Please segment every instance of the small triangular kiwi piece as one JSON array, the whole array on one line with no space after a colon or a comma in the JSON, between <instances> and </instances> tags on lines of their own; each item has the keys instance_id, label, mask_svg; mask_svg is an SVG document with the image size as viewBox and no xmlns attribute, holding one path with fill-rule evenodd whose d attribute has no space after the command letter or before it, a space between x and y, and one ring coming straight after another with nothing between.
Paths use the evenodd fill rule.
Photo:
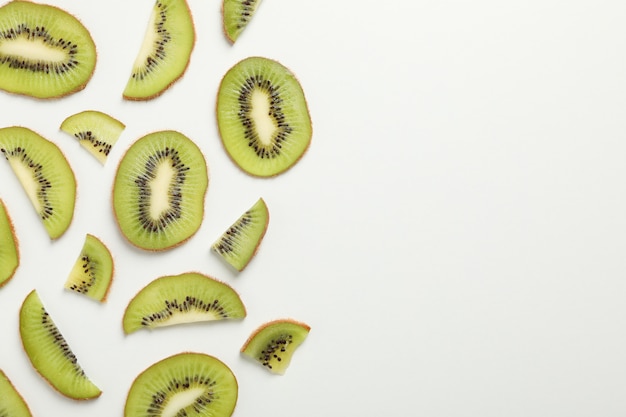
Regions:
<instances>
[{"instance_id":1,"label":"small triangular kiwi piece","mask_svg":"<svg viewBox=\"0 0 626 417\"><path fill-rule=\"evenodd\" d=\"M222 16L224 33L230 42L234 43L246 27L254 15L262 0L223 0L222 7Z\"/></svg>"},{"instance_id":2,"label":"small triangular kiwi piece","mask_svg":"<svg viewBox=\"0 0 626 417\"><path fill-rule=\"evenodd\" d=\"M19 265L19 252L18 241L11 221L4 203L0 198L0 287L6 284L13 276Z\"/></svg>"},{"instance_id":3,"label":"small triangular kiwi piece","mask_svg":"<svg viewBox=\"0 0 626 417\"><path fill-rule=\"evenodd\" d=\"M72 115L66 118L61 124L60 129L76 138L83 147L102 164L104 165L113 146L116 143L125 127L123 123L109 115L99 111L91 110L87 110Z\"/></svg>"},{"instance_id":4,"label":"small triangular kiwi piece","mask_svg":"<svg viewBox=\"0 0 626 417\"><path fill-rule=\"evenodd\" d=\"M237 219L220 237L212 246L212 250L216 253L230 265L238 271L242 272L257 252L265 234L269 223L269 212L266 203L261 197L254 205Z\"/></svg>"},{"instance_id":5,"label":"small triangular kiwi piece","mask_svg":"<svg viewBox=\"0 0 626 417\"><path fill-rule=\"evenodd\" d=\"M54 388L63 395L76 400L86 400L101 396L101 390L87 377L65 339L46 310L36 290L32 290L28 295L21 306L19 327L22 343L25 351L33 366L42 377Z\"/></svg>"},{"instance_id":6,"label":"small triangular kiwi piece","mask_svg":"<svg viewBox=\"0 0 626 417\"><path fill-rule=\"evenodd\" d=\"M104 302L112 282L114 271L114 265L113 258L108 248L100 239L93 235L87 234L80 254L75 263L65 283L64 288L89 297L97 301Z\"/></svg>"},{"instance_id":7,"label":"small triangular kiwi piece","mask_svg":"<svg viewBox=\"0 0 626 417\"><path fill-rule=\"evenodd\" d=\"M28 406L23 398L2 370L0 370L0 416L7 417L31 417L32 415Z\"/></svg>"},{"instance_id":8,"label":"small triangular kiwi piece","mask_svg":"<svg viewBox=\"0 0 626 417\"><path fill-rule=\"evenodd\" d=\"M76 182L74 173L66 158L56 144L44 138L35 132L25 127L9 127L0 129L0 152L8 161L11 167L27 194L51 239L55 239L61 236L68 228L73 218L76 195Z\"/></svg>"},{"instance_id":9,"label":"small triangular kiwi piece","mask_svg":"<svg viewBox=\"0 0 626 417\"><path fill-rule=\"evenodd\" d=\"M243 319L246 315L246 309L238 294L228 285L211 277L195 272L190 272L172 276L166 276L158 278L139 291L135 297L130 301L124 313L123 322L124 333L128 334L143 328L151 329L164 326L203 321L214 321L230 319Z\"/></svg>"}]
</instances>

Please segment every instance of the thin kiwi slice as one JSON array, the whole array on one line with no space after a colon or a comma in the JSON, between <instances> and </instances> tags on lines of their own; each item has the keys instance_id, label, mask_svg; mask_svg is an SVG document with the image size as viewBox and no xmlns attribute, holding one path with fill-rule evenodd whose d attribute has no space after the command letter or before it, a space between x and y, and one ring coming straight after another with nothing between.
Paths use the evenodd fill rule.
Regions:
<instances>
[{"instance_id":1,"label":"thin kiwi slice","mask_svg":"<svg viewBox=\"0 0 626 417\"><path fill-rule=\"evenodd\" d=\"M262 0L223 0L222 7L222 16L224 32L228 40L233 44L246 27L254 15Z\"/></svg>"},{"instance_id":2,"label":"thin kiwi slice","mask_svg":"<svg viewBox=\"0 0 626 417\"><path fill-rule=\"evenodd\" d=\"M183 75L189 63L195 40L195 32L191 12L185 0L157 0L153 8L140 50L133 65L132 72L122 96L128 100L148 100L158 96Z\"/></svg>"},{"instance_id":3,"label":"thin kiwi slice","mask_svg":"<svg viewBox=\"0 0 626 417\"><path fill-rule=\"evenodd\" d=\"M42 377L49 382L52 387L62 394L72 399L81 400L93 399L101 395L101 390L87 377L65 339L44 307L37 292L33 290L28 295L21 306L19 327L22 343L25 351L33 366Z\"/></svg>"},{"instance_id":4,"label":"thin kiwi slice","mask_svg":"<svg viewBox=\"0 0 626 417\"><path fill-rule=\"evenodd\" d=\"M22 397L3 371L0 369L0 416L5 417L31 417L32 415L28 406Z\"/></svg>"},{"instance_id":5,"label":"thin kiwi slice","mask_svg":"<svg viewBox=\"0 0 626 417\"><path fill-rule=\"evenodd\" d=\"M128 334L142 328L152 329L159 327L201 321L212 321L230 319L240 319L246 316L245 307L237 293L230 286L211 277L199 273L191 272L178 275L160 277L150 283L140 291L129 303L124 313L123 322L124 333Z\"/></svg>"},{"instance_id":6,"label":"thin kiwi slice","mask_svg":"<svg viewBox=\"0 0 626 417\"><path fill-rule=\"evenodd\" d=\"M72 115L66 118L62 123L60 127L61 130L75 137L83 147L101 163L104 165L113 146L116 143L125 127L123 123L109 115L100 111L88 110Z\"/></svg>"},{"instance_id":7,"label":"thin kiwi slice","mask_svg":"<svg viewBox=\"0 0 626 417\"><path fill-rule=\"evenodd\" d=\"M155 251L168 249L181 244L192 236L199 228L203 220L204 208L204 199L208 185L208 171L203 154L194 142L179 132L173 131L161 131L146 135L138 140L129 148L119 164L114 182L113 193L113 206L117 222L123 234L129 242L143 249Z\"/></svg>"},{"instance_id":8,"label":"thin kiwi slice","mask_svg":"<svg viewBox=\"0 0 626 417\"><path fill-rule=\"evenodd\" d=\"M76 195L76 182L74 173L67 160L59 148L54 144L28 128L20 127L8 127L0 129L0 152L8 160L11 167L27 194L32 204L42 221L45 228L51 239L55 239L61 236L68 228L73 218Z\"/></svg>"},{"instance_id":9,"label":"thin kiwi slice","mask_svg":"<svg viewBox=\"0 0 626 417\"><path fill-rule=\"evenodd\" d=\"M69 13L57 7L35 3L29 1L13 0L0 7L0 88L9 92L41 98L51 98L63 96L83 89L92 76L97 58L95 45L89 32L82 23Z\"/></svg>"},{"instance_id":10,"label":"thin kiwi slice","mask_svg":"<svg viewBox=\"0 0 626 417\"><path fill-rule=\"evenodd\" d=\"M0 287L6 284L13 276L19 265L19 251L17 238L10 218L5 205L3 201L0 198Z\"/></svg>"},{"instance_id":11,"label":"thin kiwi slice","mask_svg":"<svg viewBox=\"0 0 626 417\"><path fill-rule=\"evenodd\" d=\"M230 265L238 271L242 271L248 264L255 255L266 232L269 221L269 212L264 200L261 198L223 233L217 241L212 246L212 250L219 255Z\"/></svg>"},{"instance_id":12,"label":"thin kiwi slice","mask_svg":"<svg viewBox=\"0 0 626 417\"><path fill-rule=\"evenodd\" d=\"M217 100L217 119L219 131L224 147L231 158L243 171L254 176L267 177L278 175L293 166L303 155L309 146L312 135L311 119L302 87L292 72L277 61L261 57L250 57L239 62L226 73L220 84Z\"/></svg>"},{"instance_id":13,"label":"thin kiwi slice","mask_svg":"<svg viewBox=\"0 0 626 417\"><path fill-rule=\"evenodd\" d=\"M241 349L241 353L245 356L259 363L265 368L271 372L277 374L284 374L291 361L294 351L298 348L308 335L310 328L307 324L290 319L280 319L266 323L253 332Z\"/></svg>"},{"instance_id":14,"label":"thin kiwi slice","mask_svg":"<svg viewBox=\"0 0 626 417\"><path fill-rule=\"evenodd\" d=\"M75 263L65 283L64 287L69 290L85 295L97 301L104 302L110 287L113 278L114 270L114 264L112 256L107 246L99 239L93 235L87 234L80 254Z\"/></svg>"},{"instance_id":15,"label":"thin kiwi slice","mask_svg":"<svg viewBox=\"0 0 626 417\"><path fill-rule=\"evenodd\" d=\"M228 417L232 415L238 398L238 384L235 376L230 368L220 360L212 356L202 353L184 352L166 358L150 366L139 375L132 384L126 400L124 417L145 417L176 416L199 417Z\"/></svg>"}]
</instances>

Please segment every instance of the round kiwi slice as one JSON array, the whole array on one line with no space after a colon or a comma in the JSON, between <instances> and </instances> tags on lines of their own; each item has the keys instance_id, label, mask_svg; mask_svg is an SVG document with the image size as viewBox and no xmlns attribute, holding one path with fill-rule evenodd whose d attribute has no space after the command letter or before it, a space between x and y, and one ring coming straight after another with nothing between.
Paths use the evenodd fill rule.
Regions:
<instances>
[{"instance_id":1,"label":"round kiwi slice","mask_svg":"<svg viewBox=\"0 0 626 417\"><path fill-rule=\"evenodd\" d=\"M80 21L62 9L53 6L34 3L29 1L14 0L0 7L0 88L9 92L41 98L51 98L63 96L83 89L93 74L96 62L96 48L90 33Z\"/></svg>"},{"instance_id":2,"label":"round kiwi slice","mask_svg":"<svg viewBox=\"0 0 626 417\"><path fill-rule=\"evenodd\" d=\"M233 44L246 27L254 15L262 0L223 0L222 7L222 16L224 32L228 40Z\"/></svg>"},{"instance_id":3,"label":"round kiwi slice","mask_svg":"<svg viewBox=\"0 0 626 417\"><path fill-rule=\"evenodd\" d=\"M119 164L114 182L113 193L113 206L117 222L123 234L133 245L148 250L164 250L179 245L191 237L199 228L203 219L204 209L204 199L208 185L208 172L204 156L195 143L181 133L174 131L161 131L146 135L135 142L128 150Z\"/></svg>"},{"instance_id":4,"label":"round kiwi slice","mask_svg":"<svg viewBox=\"0 0 626 417\"><path fill-rule=\"evenodd\" d=\"M0 198L0 287L7 283L13 276L19 265L19 254L18 243L11 220L9 216L3 201Z\"/></svg>"},{"instance_id":5,"label":"round kiwi slice","mask_svg":"<svg viewBox=\"0 0 626 417\"><path fill-rule=\"evenodd\" d=\"M60 127L61 130L75 137L84 148L102 164L104 165L113 146L116 143L125 127L123 123L109 115L100 111L88 110L67 117L62 123Z\"/></svg>"},{"instance_id":6,"label":"round kiwi slice","mask_svg":"<svg viewBox=\"0 0 626 417\"><path fill-rule=\"evenodd\" d=\"M0 369L0 400L0 416L7 417L31 417L32 415L28 406L22 397L3 371Z\"/></svg>"},{"instance_id":7,"label":"round kiwi slice","mask_svg":"<svg viewBox=\"0 0 626 417\"><path fill-rule=\"evenodd\" d=\"M99 239L91 234L87 234L80 254L75 263L65 283L64 287L69 290L85 295L97 301L104 302L112 281L114 270L114 265L112 256L106 245Z\"/></svg>"},{"instance_id":8,"label":"round kiwi slice","mask_svg":"<svg viewBox=\"0 0 626 417\"><path fill-rule=\"evenodd\" d=\"M200 353L184 352L164 359L147 368L134 380L127 397L124 414L125 417L158 417L162 416L211 417L228 417L232 415L238 398L238 384L235 376L229 367L218 359L212 356Z\"/></svg>"},{"instance_id":9,"label":"round kiwi slice","mask_svg":"<svg viewBox=\"0 0 626 417\"><path fill-rule=\"evenodd\" d=\"M255 176L268 177L277 175L292 167L302 156L310 144L312 133L311 119L302 87L292 72L277 61L261 57L250 57L239 62L226 73L220 84L217 100L217 119L219 131L224 147L231 158L243 171Z\"/></svg>"},{"instance_id":10,"label":"round kiwi slice","mask_svg":"<svg viewBox=\"0 0 626 417\"><path fill-rule=\"evenodd\" d=\"M230 319L240 319L246 317L246 310L238 294L228 285L203 274L191 272L173 276L166 276L158 278L147 285L128 303L123 319L124 332L128 334L142 328L153 328L200 321L212 321Z\"/></svg>"},{"instance_id":11,"label":"round kiwi slice","mask_svg":"<svg viewBox=\"0 0 626 417\"><path fill-rule=\"evenodd\" d=\"M56 145L29 129L22 127L8 127L0 129L0 153L8 160L11 167L27 194L33 206L41 219L46 230L52 240L60 237L68 228L73 218L76 195L76 182L74 173L64 155Z\"/></svg>"}]
</instances>

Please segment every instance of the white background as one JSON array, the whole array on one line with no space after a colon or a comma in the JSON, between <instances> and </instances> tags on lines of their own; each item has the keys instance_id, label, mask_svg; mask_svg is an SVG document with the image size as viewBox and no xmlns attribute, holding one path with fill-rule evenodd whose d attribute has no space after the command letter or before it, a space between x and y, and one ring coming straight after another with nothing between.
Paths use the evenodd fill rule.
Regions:
<instances>
[{"instance_id":1,"label":"white background","mask_svg":"<svg viewBox=\"0 0 626 417\"><path fill-rule=\"evenodd\" d=\"M60 145L76 172L79 193L73 224L63 237L51 243L7 163L0 163L0 196L7 205L19 237L22 263L14 279L0 290L0 366L25 397L35 416L122 416L126 393L135 375L157 360L185 350L207 352L225 361L237 375L241 392L234 416L568 416L622 416L626 414L626 256L625 134L626 126L626 3L616 0L330 1L264 0L249 27L233 47L222 36L219 0L188 0L197 26L197 40L187 74L164 95L147 103L123 102L121 95L144 32L153 0L92 2L71 0L50 0L78 17L91 31L100 53L96 71L86 90L58 101L41 101L1 93L0 126L24 125ZM123 240L112 218L110 191L115 168L125 149L140 136L161 129L177 129L194 140L205 153L211 174L203 226L187 245L156 255L135 249ZM243 174L228 160L219 140L214 117L215 97L221 76L237 61L253 54L279 60L296 73L306 93L314 125L312 146L296 167L275 179L256 179ZM243 322L202 324L123 335L120 321L127 302L140 288L158 276L197 270L232 284L248 306L248 316ZM98 400L79 403L58 395L36 374L22 350L18 330L18 310L24 296L35 288L89 376L105 391ZM313 328L284 376L274 376L240 357L239 348L252 330L265 321L286 316L307 322ZM208 249L217 236L262 195L271 211L270 227L259 253L244 273L236 276ZM103 238L115 256L117 272L107 304L100 305L61 288L88 232ZM104 168L58 127L66 116L87 109L102 110L128 125Z\"/></svg>"}]
</instances>

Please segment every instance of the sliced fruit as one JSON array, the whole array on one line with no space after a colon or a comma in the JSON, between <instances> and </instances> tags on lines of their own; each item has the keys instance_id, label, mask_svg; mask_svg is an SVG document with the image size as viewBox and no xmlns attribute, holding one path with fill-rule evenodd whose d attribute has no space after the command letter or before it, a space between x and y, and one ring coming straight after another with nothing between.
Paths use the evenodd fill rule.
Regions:
<instances>
[{"instance_id":1,"label":"sliced fruit","mask_svg":"<svg viewBox=\"0 0 626 417\"><path fill-rule=\"evenodd\" d=\"M205 354L186 352L171 356L152 365L142 372L134 381L129 391L126 402L124 416L131 417L165 416L228 417L232 415L238 398L238 386L236 378L230 368L217 358Z\"/></svg>"},{"instance_id":2,"label":"sliced fruit","mask_svg":"<svg viewBox=\"0 0 626 417\"><path fill-rule=\"evenodd\" d=\"M223 26L224 32L227 38L230 42L234 43L246 27L254 15L262 0L223 0L222 8Z\"/></svg>"},{"instance_id":3,"label":"sliced fruit","mask_svg":"<svg viewBox=\"0 0 626 417\"><path fill-rule=\"evenodd\" d=\"M2 370L0 370L0 416L5 417L31 417L32 415L28 406L22 397Z\"/></svg>"},{"instance_id":4,"label":"sliced fruit","mask_svg":"<svg viewBox=\"0 0 626 417\"><path fill-rule=\"evenodd\" d=\"M133 244L143 249L156 251L168 249L181 244L195 234L202 222L204 211L204 199L208 185L208 172L204 156L195 143L181 133L173 131L162 131L149 134L136 141L128 150L120 162L114 182L113 195L113 204L116 220L124 236Z\"/></svg>"},{"instance_id":5,"label":"sliced fruit","mask_svg":"<svg viewBox=\"0 0 626 417\"><path fill-rule=\"evenodd\" d=\"M259 363L269 371L276 374L284 374L291 361L294 352L306 338L311 328L307 324L288 319L281 319L266 323L260 327L250 336L241 349L242 354Z\"/></svg>"},{"instance_id":6,"label":"sliced fruit","mask_svg":"<svg viewBox=\"0 0 626 417\"><path fill-rule=\"evenodd\" d=\"M212 246L212 250L223 258L226 262L239 271L244 269L255 255L266 232L269 221L269 211L264 201L261 197L253 207L248 210L227 230L222 235Z\"/></svg>"},{"instance_id":7,"label":"sliced fruit","mask_svg":"<svg viewBox=\"0 0 626 417\"><path fill-rule=\"evenodd\" d=\"M33 289L23 302L20 312L20 334L24 349L33 366L42 377L49 382L51 386L64 395L72 399L81 400L93 399L101 395L101 390L87 377L65 339L44 307L38 294Z\"/></svg>"},{"instance_id":8,"label":"sliced fruit","mask_svg":"<svg viewBox=\"0 0 626 417\"><path fill-rule=\"evenodd\" d=\"M106 245L96 237L90 234L87 234L80 254L75 263L65 283L65 288L72 291L85 295L93 299L101 302L105 301L108 292L112 281L114 270L114 263L110 252Z\"/></svg>"},{"instance_id":9,"label":"sliced fruit","mask_svg":"<svg viewBox=\"0 0 626 417\"><path fill-rule=\"evenodd\" d=\"M64 155L56 145L29 129L22 127L7 127L0 130L0 152L8 160L11 167L27 194L33 206L41 219L46 230L52 240L60 237L68 228L73 218L76 195L76 182L74 173Z\"/></svg>"},{"instance_id":10,"label":"sliced fruit","mask_svg":"<svg viewBox=\"0 0 626 417\"><path fill-rule=\"evenodd\" d=\"M191 13L185 0L157 0L153 8L142 45L134 63L131 75L123 93L124 98L130 100L148 100L160 95L173 83L183 75L189 63L195 40L195 31Z\"/></svg>"},{"instance_id":11,"label":"sliced fruit","mask_svg":"<svg viewBox=\"0 0 626 417\"><path fill-rule=\"evenodd\" d=\"M18 243L12 223L3 201L0 198L0 287L7 283L13 276L19 265L19 254Z\"/></svg>"},{"instance_id":12,"label":"sliced fruit","mask_svg":"<svg viewBox=\"0 0 626 417\"><path fill-rule=\"evenodd\" d=\"M75 137L84 148L97 159L100 163L105 164L108 156L114 144L116 143L125 127L123 123L107 114L99 111L88 110L70 116L63 121L60 127L61 130Z\"/></svg>"}]
</instances>

